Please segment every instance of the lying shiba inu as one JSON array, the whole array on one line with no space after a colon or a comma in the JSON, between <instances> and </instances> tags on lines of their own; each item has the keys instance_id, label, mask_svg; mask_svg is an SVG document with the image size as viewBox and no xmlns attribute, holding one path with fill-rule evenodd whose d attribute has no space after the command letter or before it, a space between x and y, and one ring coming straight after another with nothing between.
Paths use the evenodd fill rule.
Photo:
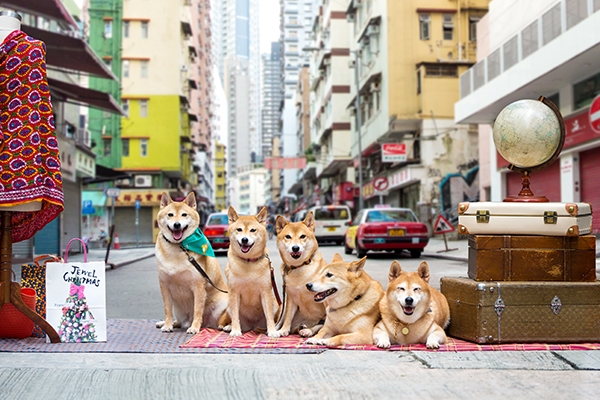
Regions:
<instances>
[{"instance_id":1,"label":"lying shiba inu","mask_svg":"<svg viewBox=\"0 0 600 400\"><path fill-rule=\"evenodd\" d=\"M289 223L281 214L276 218L277 245L282 262L281 271L285 287L285 297L284 315L280 322L281 326L278 332L282 336L286 336L292 333L298 333L304 337L313 336L322 326L322 322L325 318L325 307L322 302L314 302L314 295L306 289L306 284L316 278L315 274L325 262L318 248L318 243L314 234L314 220L313 213L309 212L302 222Z\"/></svg>"},{"instance_id":2,"label":"lying shiba inu","mask_svg":"<svg viewBox=\"0 0 600 400\"><path fill-rule=\"evenodd\" d=\"M349 263L343 261L342 257L336 253L331 264L326 265L319 270L317 278L306 284L308 290L315 293L314 298L315 302L325 302L327 314L324 326L314 337L308 339L305 343L329 346L337 346L345 344L372 344L373 328L380 318L379 302L384 293L381 284L370 277L364 270L367 257Z\"/></svg>"},{"instance_id":3,"label":"lying shiba inu","mask_svg":"<svg viewBox=\"0 0 600 400\"><path fill-rule=\"evenodd\" d=\"M446 341L445 329L449 323L450 315L447 299L436 289L429 285L430 274L428 264L422 261L417 272L406 272L402 270L398 261L394 260L391 265L389 273L389 282L386 294L380 302L380 307L382 319L375 328L373 334L373 341L378 347L389 348L391 344L408 344L425 343L428 348L437 348Z\"/></svg>"},{"instance_id":4,"label":"lying shiba inu","mask_svg":"<svg viewBox=\"0 0 600 400\"><path fill-rule=\"evenodd\" d=\"M222 271L216 258L190 251L189 253L207 274L214 286L198 271L190 261L185 251L180 247L182 242L193 235L201 235L198 231L200 218L196 210L196 200L193 192L187 196L183 202L174 202L167 193L163 193L157 219L160 232L156 240L155 253L158 264L160 289L164 304L165 320L155 324L164 332L171 332L173 328L182 327L190 334L198 333L201 327L217 328L219 320L225 312L228 302L228 296L215 288L225 289L226 285Z\"/></svg>"},{"instance_id":5,"label":"lying shiba inu","mask_svg":"<svg viewBox=\"0 0 600 400\"><path fill-rule=\"evenodd\" d=\"M278 304L273 292L271 280L271 264L268 256L266 222L267 210L264 206L256 216L239 216L234 207L229 207L228 213L229 225L228 232L230 243L225 274L228 280L229 298L228 312L231 323L223 327L223 331L229 331L231 336L238 336L246 331L266 328L269 337L279 337L275 324L275 320L278 309Z\"/></svg>"}]
</instances>

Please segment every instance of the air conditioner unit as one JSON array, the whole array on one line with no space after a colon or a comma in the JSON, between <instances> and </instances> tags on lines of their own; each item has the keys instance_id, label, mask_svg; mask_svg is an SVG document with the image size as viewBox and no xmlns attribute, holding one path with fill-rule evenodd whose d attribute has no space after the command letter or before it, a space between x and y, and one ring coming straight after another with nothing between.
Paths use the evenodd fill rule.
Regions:
<instances>
[{"instance_id":1,"label":"air conditioner unit","mask_svg":"<svg viewBox=\"0 0 600 400\"><path fill-rule=\"evenodd\" d=\"M348 60L348 68L354 68L355 60Z\"/></svg>"},{"instance_id":2,"label":"air conditioner unit","mask_svg":"<svg viewBox=\"0 0 600 400\"><path fill-rule=\"evenodd\" d=\"M353 14L346 14L346 16L347 22L352 23L356 22L355 21L355 14L351 13Z\"/></svg>"},{"instance_id":3,"label":"air conditioner unit","mask_svg":"<svg viewBox=\"0 0 600 400\"><path fill-rule=\"evenodd\" d=\"M135 187L152 187L152 176L150 175L139 175L135 177Z\"/></svg>"},{"instance_id":4,"label":"air conditioner unit","mask_svg":"<svg viewBox=\"0 0 600 400\"><path fill-rule=\"evenodd\" d=\"M370 35L379 34L380 30L379 25L369 25L367 29L367 35Z\"/></svg>"},{"instance_id":5,"label":"air conditioner unit","mask_svg":"<svg viewBox=\"0 0 600 400\"><path fill-rule=\"evenodd\" d=\"M378 82L372 82L370 86L370 91L373 92L379 92L380 90L380 83Z\"/></svg>"},{"instance_id":6,"label":"air conditioner unit","mask_svg":"<svg viewBox=\"0 0 600 400\"><path fill-rule=\"evenodd\" d=\"M132 180L133 179L120 179L115 181L115 185L118 187L131 187L133 183Z\"/></svg>"}]
</instances>

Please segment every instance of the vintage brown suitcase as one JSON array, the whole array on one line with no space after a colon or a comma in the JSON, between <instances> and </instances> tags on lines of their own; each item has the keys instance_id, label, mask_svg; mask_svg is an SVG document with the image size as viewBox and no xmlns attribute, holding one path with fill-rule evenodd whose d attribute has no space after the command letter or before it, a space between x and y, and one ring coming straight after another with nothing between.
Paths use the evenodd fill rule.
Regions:
<instances>
[{"instance_id":1,"label":"vintage brown suitcase","mask_svg":"<svg viewBox=\"0 0 600 400\"><path fill-rule=\"evenodd\" d=\"M447 330L449 336L479 343L563 343L596 342L600 341L600 282L479 282L466 278L445 277L441 278L441 291L447 298L450 308L450 324Z\"/></svg>"},{"instance_id":2,"label":"vintage brown suitcase","mask_svg":"<svg viewBox=\"0 0 600 400\"><path fill-rule=\"evenodd\" d=\"M491 235L469 235L468 276L478 281L551 281L592 282L596 281L596 237L592 235L573 237L541 236Z\"/></svg>"}]
</instances>

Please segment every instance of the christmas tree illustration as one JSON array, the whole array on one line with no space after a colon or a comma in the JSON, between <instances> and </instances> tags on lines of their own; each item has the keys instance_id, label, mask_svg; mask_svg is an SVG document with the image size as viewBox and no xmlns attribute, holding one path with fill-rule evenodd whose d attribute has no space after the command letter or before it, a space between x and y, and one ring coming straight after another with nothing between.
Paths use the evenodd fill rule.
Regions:
<instances>
[{"instance_id":1,"label":"christmas tree illustration","mask_svg":"<svg viewBox=\"0 0 600 400\"><path fill-rule=\"evenodd\" d=\"M70 286L69 295L65 301L70 305L62 308L62 315L59 328L58 333L62 342L95 342L97 339L95 324L87 320L93 319L84 292L84 285L81 284L79 277L75 277Z\"/></svg>"}]
</instances>

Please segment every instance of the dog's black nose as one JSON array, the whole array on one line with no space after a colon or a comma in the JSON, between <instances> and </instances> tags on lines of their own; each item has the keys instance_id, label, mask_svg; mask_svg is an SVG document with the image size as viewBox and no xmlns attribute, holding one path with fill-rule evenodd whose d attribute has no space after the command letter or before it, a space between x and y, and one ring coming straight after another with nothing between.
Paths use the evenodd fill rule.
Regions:
<instances>
[{"instance_id":1,"label":"dog's black nose","mask_svg":"<svg viewBox=\"0 0 600 400\"><path fill-rule=\"evenodd\" d=\"M173 226L174 228L174 229L178 230L181 229L181 223L177 222L175 222Z\"/></svg>"},{"instance_id":2,"label":"dog's black nose","mask_svg":"<svg viewBox=\"0 0 600 400\"><path fill-rule=\"evenodd\" d=\"M412 305L413 303L413 298L411 297L407 297L405 300L406 305Z\"/></svg>"},{"instance_id":3,"label":"dog's black nose","mask_svg":"<svg viewBox=\"0 0 600 400\"><path fill-rule=\"evenodd\" d=\"M243 244L247 244L248 243L248 239L247 237L243 237L241 240L241 241Z\"/></svg>"},{"instance_id":4,"label":"dog's black nose","mask_svg":"<svg viewBox=\"0 0 600 400\"><path fill-rule=\"evenodd\" d=\"M299 246L293 246L292 249L293 252L298 252L300 250Z\"/></svg>"},{"instance_id":5,"label":"dog's black nose","mask_svg":"<svg viewBox=\"0 0 600 400\"><path fill-rule=\"evenodd\" d=\"M310 282L306 284L306 288L309 290L311 290L313 285L312 286L312 282L311 284Z\"/></svg>"}]
</instances>

